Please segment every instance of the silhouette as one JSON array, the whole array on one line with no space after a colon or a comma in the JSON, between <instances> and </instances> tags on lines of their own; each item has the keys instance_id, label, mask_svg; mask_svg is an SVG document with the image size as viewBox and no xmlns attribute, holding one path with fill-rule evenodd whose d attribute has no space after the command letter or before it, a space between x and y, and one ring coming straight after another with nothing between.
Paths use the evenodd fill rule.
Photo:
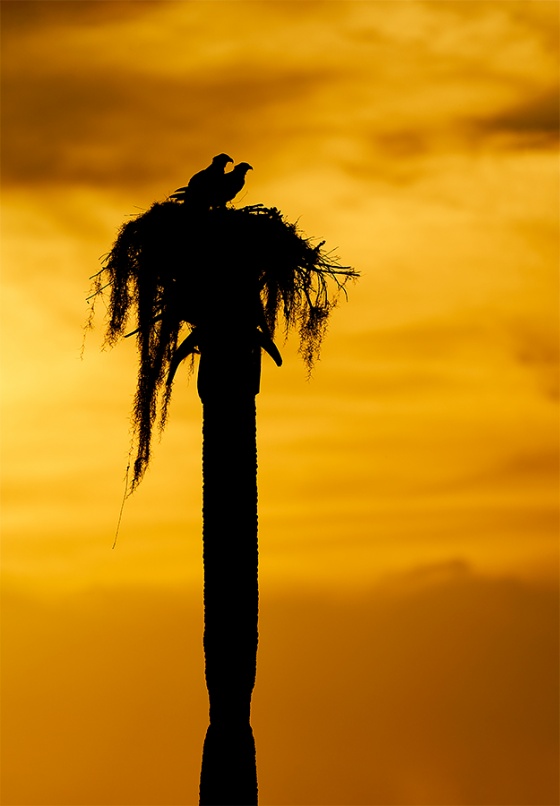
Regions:
<instances>
[{"instance_id":1,"label":"silhouette","mask_svg":"<svg viewBox=\"0 0 560 806\"><path fill-rule=\"evenodd\" d=\"M176 190L169 198L189 202L193 204L207 207L214 206L217 198L223 195L222 185L226 166L229 162L233 163L233 159L226 154L222 153L214 157L210 165L192 176L187 185Z\"/></svg>"},{"instance_id":2,"label":"silhouette","mask_svg":"<svg viewBox=\"0 0 560 806\"><path fill-rule=\"evenodd\" d=\"M216 195L216 205L224 205L228 202L234 199L237 194L241 191L245 183L246 174L249 170L253 170L250 164L243 162L236 165L233 170L223 176L220 184L218 187Z\"/></svg>"},{"instance_id":3,"label":"silhouette","mask_svg":"<svg viewBox=\"0 0 560 806\"><path fill-rule=\"evenodd\" d=\"M205 672L210 704L210 722L204 743L200 789L200 805L231 806L258 803L255 746L250 721L251 697L255 681L258 634L258 588L256 396L260 388L261 355L263 348L279 367L283 361L273 339L279 319L287 331L295 326L299 330L300 352L310 370L318 356L322 336L337 295L357 273L323 250L324 242L314 245L275 209L257 205L236 209L225 204L250 166L241 162L226 178L235 174L235 182L226 194L206 196L205 206L180 203L177 199L155 204L146 212L123 225L101 271L94 278L93 301L110 288L106 342L112 346L122 336L136 335L140 360L133 414L136 450L130 493L136 489L149 463L153 426L165 426L173 383L182 360L199 356L197 387L203 406L203 523ZM126 335L130 314L136 318L136 329ZM225 154L212 161L223 167ZM335 300L328 298L330 285L334 286Z\"/></svg>"}]
</instances>

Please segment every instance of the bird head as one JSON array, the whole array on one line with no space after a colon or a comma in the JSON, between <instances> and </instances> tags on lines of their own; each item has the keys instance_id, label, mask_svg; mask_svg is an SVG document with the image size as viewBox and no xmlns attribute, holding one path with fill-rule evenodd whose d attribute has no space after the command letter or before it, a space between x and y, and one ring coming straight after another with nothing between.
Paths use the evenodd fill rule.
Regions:
<instances>
[{"instance_id":1,"label":"bird head","mask_svg":"<svg viewBox=\"0 0 560 806\"><path fill-rule=\"evenodd\" d=\"M224 168L229 162L233 163L234 161L230 156L224 153L222 153L212 158L212 164Z\"/></svg>"},{"instance_id":2,"label":"bird head","mask_svg":"<svg viewBox=\"0 0 560 806\"><path fill-rule=\"evenodd\" d=\"M235 166L235 170L239 173L247 174L248 170L253 170L252 166L249 164L245 162L241 162Z\"/></svg>"}]
</instances>

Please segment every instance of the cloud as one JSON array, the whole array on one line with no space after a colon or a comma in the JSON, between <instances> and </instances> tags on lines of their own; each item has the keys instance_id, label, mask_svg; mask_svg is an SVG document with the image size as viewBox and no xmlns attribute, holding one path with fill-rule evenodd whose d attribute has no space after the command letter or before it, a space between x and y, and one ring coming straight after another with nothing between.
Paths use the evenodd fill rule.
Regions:
<instances>
[{"instance_id":1,"label":"cloud","mask_svg":"<svg viewBox=\"0 0 560 806\"><path fill-rule=\"evenodd\" d=\"M332 162L364 176L384 174L386 181L414 181L427 155L468 149L477 141L493 147L497 133L514 131L518 142L549 146L553 122L545 46L538 37L539 23L526 15L518 19L493 4L446 4L445 9L422 4L394 6L390 13L380 4L302 4L64 3L23 3L7 3L4 43L4 182L29 184L45 182L112 186L165 183L183 165L194 170L217 151L231 150L272 170L303 171L308 164Z\"/></svg>"},{"instance_id":2,"label":"cloud","mask_svg":"<svg viewBox=\"0 0 560 806\"><path fill-rule=\"evenodd\" d=\"M556 145L559 138L560 128L559 106L558 102L559 92L558 85L546 90L528 91L514 103L491 115L477 119L473 118L468 126L472 132L475 140L503 137L507 146L521 149L529 147L536 148L550 148Z\"/></svg>"},{"instance_id":3,"label":"cloud","mask_svg":"<svg viewBox=\"0 0 560 806\"><path fill-rule=\"evenodd\" d=\"M480 576L457 555L436 566L412 568L365 593L312 596L301 589L289 595L273 595L262 590L257 684L253 708L261 796L264 802L311 806L422 803L467 805L556 803L558 795L558 587ZM207 716L203 674L201 602L190 593L157 587L96 588L66 597L42 598L3 586L3 794L5 802L55 804L190 803L195 801L201 750Z\"/></svg>"},{"instance_id":4,"label":"cloud","mask_svg":"<svg viewBox=\"0 0 560 806\"><path fill-rule=\"evenodd\" d=\"M37 30L43 35L48 35L52 30L79 25L105 24L124 19L132 19L161 4L161 0L142 0L142 2L126 2L115 0L108 2L99 2L99 0L81 0L77 2L69 3L64 0L41 0L3 0L2 17L3 35L8 38L16 34Z\"/></svg>"},{"instance_id":5,"label":"cloud","mask_svg":"<svg viewBox=\"0 0 560 806\"><path fill-rule=\"evenodd\" d=\"M264 66L256 74L239 68L191 77L138 76L122 74L114 76L109 68L100 68L93 76L79 71L74 74L22 75L5 87L3 104L10 112L10 122L4 133L4 182L9 183L50 183L112 186L120 184L131 186L161 179L184 165L187 174L206 164L213 153L226 149L240 155L237 160L248 157L244 125L258 113L258 126L262 142L251 148L251 161L256 164L277 132L276 122L280 108L303 104L317 82L329 80L323 68L304 72L294 69L277 74L270 66Z\"/></svg>"},{"instance_id":6,"label":"cloud","mask_svg":"<svg viewBox=\"0 0 560 806\"><path fill-rule=\"evenodd\" d=\"M551 323L542 320L538 321L518 320L511 326L511 337L513 345L514 354L520 365L531 371L544 395L553 401L557 401L560 394L560 379L559 375L560 359L560 349L558 335L558 320Z\"/></svg>"},{"instance_id":7,"label":"cloud","mask_svg":"<svg viewBox=\"0 0 560 806\"><path fill-rule=\"evenodd\" d=\"M263 794L267 779L277 802L292 803L291 781L297 774L299 802L310 804L387 804L420 803L441 804L554 803L557 796L556 750L557 732L556 684L557 666L557 593L524 586L511 580L484 580L458 560L442 566L414 570L352 605L302 599L286 605L283 616L271 608L264 609L259 673L264 676L282 667L282 681L267 681L263 686L275 684L273 703L262 690L256 728L266 760L261 767ZM290 746L283 746L280 725L289 725ZM266 635L286 636L285 648ZM288 714L282 704L287 696L295 711ZM290 636L282 625L293 624ZM272 765L269 754L281 763Z\"/></svg>"},{"instance_id":8,"label":"cloud","mask_svg":"<svg viewBox=\"0 0 560 806\"><path fill-rule=\"evenodd\" d=\"M507 468L508 457L518 456L540 481L539 457L551 440L553 408L534 387L552 397L553 333L548 324L556 297L551 277L557 266L556 165L550 149L506 149L534 114L539 132L550 130L550 54L531 19L512 27L511 3L419 4L351 3L342 4L159 3L149 7L140 2L121 5L122 17L102 24L103 3L95 3L101 22L80 22L77 3L43 4L54 10L50 20L4 36L4 190L3 273L9 381L6 385L6 488L13 496L10 563L45 579L44 567L81 579L99 574L81 540L85 520L99 559L112 535L128 448L128 419L136 361L131 340L101 357L90 340L83 365L78 360L88 281L124 218L186 181L213 154L223 150L254 165L246 201L273 203L301 217L305 232L323 237L363 274L338 311L311 384L290 340L281 371L265 362L259 421L263 506L270 506L269 545L291 544L272 558L277 580L318 568L317 577L329 580L343 570L349 580L408 558L438 556L460 540L463 555L498 564L548 556L557 539L555 525L537 509L546 492L523 486L528 477ZM152 546L164 492L168 495L172 534L128 566L125 576L170 575L187 512L199 514L198 499L186 500L184 471L198 496L200 447L194 437L178 438L175 424L200 437L200 410L194 382L184 379L174 393L171 425L156 453L156 468L130 509L131 542ZM517 335L492 324L508 311L532 323ZM369 553L347 548L377 539ZM391 547L383 561L376 564L380 544ZM337 551L320 548L327 534ZM162 559L161 543L173 544Z\"/></svg>"},{"instance_id":9,"label":"cloud","mask_svg":"<svg viewBox=\"0 0 560 806\"><path fill-rule=\"evenodd\" d=\"M196 4L99 3L47 4L43 23L25 28L8 24L5 33L3 104L5 112L3 167L5 183L64 183L119 186L150 182L177 171L177 166L184 164L187 171L197 169L217 151L244 150L252 139L257 146L237 160L272 151L270 146L279 135L278 123L289 120L317 82L328 83L330 71L323 66L284 58L281 67L267 51L251 47L251 40L259 44L261 19L244 26L242 4L234 11L225 3L219 19ZM88 20L97 7L115 5L118 11L106 24L92 27ZM127 18L122 9L147 7L151 13ZM297 16L301 24L309 24L308 13ZM73 7L85 5L84 15L73 13ZM278 47L278 35L270 40L273 48ZM249 49L242 51L243 41L249 39ZM285 23L280 37L288 36Z\"/></svg>"}]
</instances>

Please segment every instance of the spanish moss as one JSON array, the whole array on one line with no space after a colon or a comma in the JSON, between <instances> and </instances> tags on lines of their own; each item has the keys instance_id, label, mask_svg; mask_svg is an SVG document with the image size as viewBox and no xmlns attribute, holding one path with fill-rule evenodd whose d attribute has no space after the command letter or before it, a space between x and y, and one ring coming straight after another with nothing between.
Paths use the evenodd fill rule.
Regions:
<instances>
[{"instance_id":1,"label":"spanish moss","mask_svg":"<svg viewBox=\"0 0 560 806\"><path fill-rule=\"evenodd\" d=\"M124 224L94 281L90 298L94 302L108 293L108 319L105 341L110 347L123 337L136 336L139 358L138 378L132 416L136 450L130 492L137 487L149 463L152 433L156 422L162 429L166 421L174 374L173 359L177 360L179 343L202 326L215 322L223 327L246 316L249 310L256 330L271 340L278 328L298 331L300 354L310 371L317 359L329 316L348 280L359 276L352 268L341 266L332 252L325 252L324 242L314 244L276 209L259 205L240 208L226 207L196 211L174 200L155 204L144 213ZM230 300L235 310L225 313L223 304L215 304L221 289L230 294L232 279L245 290L251 300L249 309L239 304L237 294Z\"/></svg>"}]
</instances>

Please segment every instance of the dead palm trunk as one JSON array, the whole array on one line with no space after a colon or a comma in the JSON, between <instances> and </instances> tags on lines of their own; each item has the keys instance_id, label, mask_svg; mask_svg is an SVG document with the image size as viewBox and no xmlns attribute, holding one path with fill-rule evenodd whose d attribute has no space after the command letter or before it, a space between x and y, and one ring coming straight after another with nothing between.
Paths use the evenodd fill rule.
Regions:
<instances>
[{"instance_id":1,"label":"dead palm trunk","mask_svg":"<svg viewBox=\"0 0 560 806\"><path fill-rule=\"evenodd\" d=\"M212 299L212 325L201 325L198 387L203 406L203 546L204 568L204 636L205 670L210 706L210 723L204 744L200 788L200 806L250 806L257 803L257 784L255 746L250 721L251 698L255 680L258 633L257 453L255 396L258 390L260 353L254 342L255 325L249 303L254 297L236 273L234 286L226 281L221 285L220 300ZM224 348L233 337L236 343L233 350ZM233 309L236 313L235 324L230 320ZM222 309L216 322L217 307Z\"/></svg>"}]
</instances>

